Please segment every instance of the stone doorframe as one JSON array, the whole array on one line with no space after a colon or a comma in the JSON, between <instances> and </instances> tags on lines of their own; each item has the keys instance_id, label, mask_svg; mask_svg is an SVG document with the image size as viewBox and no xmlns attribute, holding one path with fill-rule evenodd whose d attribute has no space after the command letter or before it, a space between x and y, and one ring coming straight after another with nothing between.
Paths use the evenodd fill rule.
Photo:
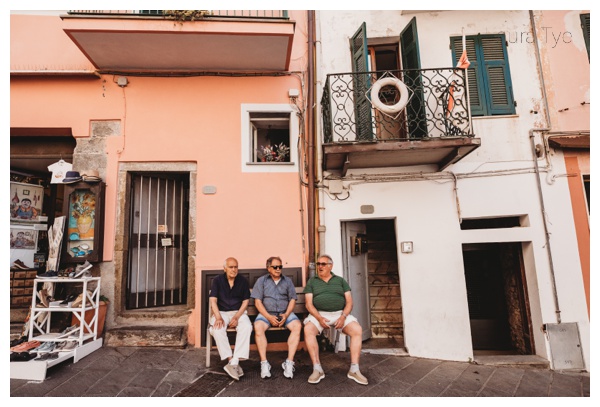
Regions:
<instances>
[{"instance_id":1,"label":"stone doorframe","mask_svg":"<svg viewBox=\"0 0 600 407\"><path fill-rule=\"evenodd\" d=\"M114 257L114 317L116 326L129 325L180 325L185 327L188 323L189 315L195 306L195 267L196 245L196 190L197 168L196 163L168 162L125 162L119 163L117 183L117 200ZM188 223L189 233L187 266L188 270L187 293L187 304L162 308L161 307L145 310L125 310L126 275L125 268L127 261L128 234L124 226L128 224L127 202L129 191L128 172L166 172L189 173L189 216Z\"/></svg>"}]
</instances>

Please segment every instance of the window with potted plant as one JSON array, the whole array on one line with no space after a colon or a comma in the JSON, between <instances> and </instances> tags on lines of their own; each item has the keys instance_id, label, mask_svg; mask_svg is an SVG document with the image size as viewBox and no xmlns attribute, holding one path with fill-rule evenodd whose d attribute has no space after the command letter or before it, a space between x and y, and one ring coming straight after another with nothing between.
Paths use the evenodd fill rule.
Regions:
<instances>
[{"instance_id":1,"label":"window with potted plant","mask_svg":"<svg viewBox=\"0 0 600 407\"><path fill-rule=\"evenodd\" d=\"M290 148L283 143L273 145L261 146L257 149L257 153L259 158L261 162L289 162L289 156Z\"/></svg>"}]
</instances>

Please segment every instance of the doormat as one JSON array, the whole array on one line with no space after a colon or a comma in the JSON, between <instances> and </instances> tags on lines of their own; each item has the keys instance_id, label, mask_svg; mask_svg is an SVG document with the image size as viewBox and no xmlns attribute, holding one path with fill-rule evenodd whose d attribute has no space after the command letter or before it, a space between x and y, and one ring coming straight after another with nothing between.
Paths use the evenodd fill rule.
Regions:
<instances>
[{"instance_id":1,"label":"doormat","mask_svg":"<svg viewBox=\"0 0 600 407\"><path fill-rule=\"evenodd\" d=\"M196 380L191 385L177 393L174 397L214 397L222 391L226 386L230 384L232 380L227 375L207 372Z\"/></svg>"}]
</instances>

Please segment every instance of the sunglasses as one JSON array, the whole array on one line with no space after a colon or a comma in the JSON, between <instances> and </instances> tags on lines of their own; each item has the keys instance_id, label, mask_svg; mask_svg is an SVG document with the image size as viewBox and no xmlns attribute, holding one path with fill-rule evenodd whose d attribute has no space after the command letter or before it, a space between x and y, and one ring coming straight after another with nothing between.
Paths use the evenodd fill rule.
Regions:
<instances>
[{"instance_id":1,"label":"sunglasses","mask_svg":"<svg viewBox=\"0 0 600 407\"><path fill-rule=\"evenodd\" d=\"M316 264L318 267L323 266L325 266L330 264L332 263L321 262L317 262Z\"/></svg>"},{"instance_id":2,"label":"sunglasses","mask_svg":"<svg viewBox=\"0 0 600 407\"><path fill-rule=\"evenodd\" d=\"M269 266L272 267L274 269L279 270L283 268L283 266L281 265L277 265L273 266Z\"/></svg>"}]
</instances>

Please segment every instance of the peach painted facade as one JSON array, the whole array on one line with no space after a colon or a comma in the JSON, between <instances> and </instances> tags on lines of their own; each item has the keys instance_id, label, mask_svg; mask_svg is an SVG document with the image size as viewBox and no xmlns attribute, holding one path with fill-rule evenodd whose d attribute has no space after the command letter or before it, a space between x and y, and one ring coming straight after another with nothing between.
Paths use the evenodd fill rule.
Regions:
<instances>
[{"instance_id":1,"label":"peach painted facade","mask_svg":"<svg viewBox=\"0 0 600 407\"><path fill-rule=\"evenodd\" d=\"M306 229L306 192L300 185L298 172L306 159L297 154L298 139L305 137L305 129L298 124L296 113L303 114L306 92L307 48L307 12L291 10L289 21L294 23L279 27L271 23L273 36L289 35L283 28L291 26L291 44L283 58L287 60L288 68L275 74L245 75L192 75L188 77L101 73L65 33L65 27L81 28L88 24L99 24L98 30L121 31L126 23L128 31L170 28L178 32L204 29L212 32L235 31L236 24L219 22L183 23L179 29L176 23L152 20L63 20L57 12L11 14L11 81L10 128L69 128L77 142L73 158L74 170L98 169L106 183L106 206L104 232L104 261L100 264L103 294L111 300L107 322L107 328L135 325L184 325L187 329L187 342L200 347L200 303L204 301L201 270L219 270L227 256L237 257L241 268L263 268L268 256L280 255L286 267L305 267L307 250L304 233ZM189 171L190 186L188 264L189 281L187 305L174 310L160 309L132 316L124 307L124 273L123 235L124 203L127 197L124 175L130 170ZM248 165L248 127L246 107L287 112L293 116L290 126L291 164L276 167L268 164ZM300 92L296 107L288 95L290 88ZM95 168L84 168L97 162L87 160L90 155L105 165ZM252 37L252 23L239 23L246 25L243 35ZM255 23L257 32L265 32L265 23ZM120 77L127 77L127 84L121 87L117 82ZM203 187L214 187L215 193L203 193ZM215 54L229 52L220 48ZM103 133L97 129L110 129Z\"/></svg>"},{"instance_id":2,"label":"peach painted facade","mask_svg":"<svg viewBox=\"0 0 600 407\"><path fill-rule=\"evenodd\" d=\"M587 137L587 148L583 147L574 148L549 146L549 157L551 161L564 159L569 188L582 270L589 315L590 307L590 220L587 200L583 177L590 175L590 148L589 144L590 130L590 65L580 15L590 13L589 9L573 11L540 11L537 23L537 29L540 39L542 58L544 69L543 73L545 81L550 119L550 129L545 139L551 141L562 136L583 138Z\"/></svg>"}]
</instances>

